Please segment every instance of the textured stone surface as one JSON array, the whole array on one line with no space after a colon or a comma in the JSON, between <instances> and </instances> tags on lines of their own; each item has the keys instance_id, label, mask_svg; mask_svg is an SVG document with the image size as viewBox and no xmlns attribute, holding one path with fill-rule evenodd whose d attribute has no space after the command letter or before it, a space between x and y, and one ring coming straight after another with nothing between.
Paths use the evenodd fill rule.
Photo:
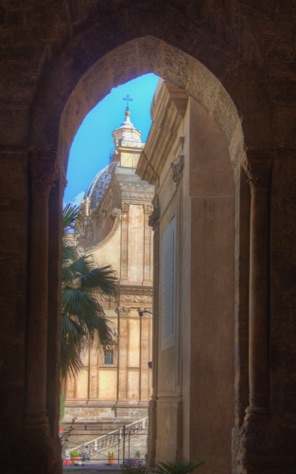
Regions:
<instances>
[{"instance_id":1,"label":"textured stone surface","mask_svg":"<svg viewBox=\"0 0 296 474\"><path fill-rule=\"evenodd\" d=\"M109 0L45 0L3 0L0 4L0 154L1 164L0 218L1 318L2 322L0 378L2 409L0 416L6 429L2 430L1 447L1 467L4 473L15 474L20 471L17 467L18 439L31 438L33 451L39 431L29 436L24 428L24 407L27 383L25 371L28 314L27 295L33 281L27 264L32 254L30 228L32 200L30 177L27 168L28 150L55 151L61 168L65 168L72 139L85 114L115 86L142 73L153 71L193 95L216 122L230 147L230 154L238 181L244 148L273 150L276 157L273 170L270 212L270 285L269 289L271 402L272 416L267 428L271 440L262 448L266 463L260 464L257 453L253 464L244 464L244 459L250 459L256 437L251 430L241 427L248 394L247 342L248 280L248 191L245 184L238 185L236 199L236 306L235 369L236 373L234 449L233 473L272 473L295 472L296 461L290 448L295 441L295 396L296 386L295 363L295 245L296 237L295 214L295 157L296 89L295 48L296 0L227 0L216 2L209 0ZM32 461L29 468L22 466L22 472L38 473L61 472L57 457L52 468L45 462L42 467ZM57 421L57 413L52 412L50 420L51 428ZM131 58L123 62L121 51L127 51ZM55 220L59 219L59 209L55 208ZM273 456L280 443L279 456Z\"/></svg>"}]
</instances>

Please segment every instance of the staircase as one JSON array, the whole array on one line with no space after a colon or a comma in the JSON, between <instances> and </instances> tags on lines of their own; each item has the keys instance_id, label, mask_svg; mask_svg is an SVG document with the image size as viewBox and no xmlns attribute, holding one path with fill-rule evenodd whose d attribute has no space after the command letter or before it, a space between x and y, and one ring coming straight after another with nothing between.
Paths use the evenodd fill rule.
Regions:
<instances>
[{"instance_id":1,"label":"staircase","mask_svg":"<svg viewBox=\"0 0 296 474\"><path fill-rule=\"evenodd\" d=\"M126 459L135 458L136 451L140 451L140 462L144 462L147 451L148 417L145 417L129 424L121 426L107 433L88 441L82 443L65 450L65 457L69 457L73 451L78 451L81 460L89 460L96 463L108 464L108 451L114 451L115 463L120 464Z\"/></svg>"}]
</instances>

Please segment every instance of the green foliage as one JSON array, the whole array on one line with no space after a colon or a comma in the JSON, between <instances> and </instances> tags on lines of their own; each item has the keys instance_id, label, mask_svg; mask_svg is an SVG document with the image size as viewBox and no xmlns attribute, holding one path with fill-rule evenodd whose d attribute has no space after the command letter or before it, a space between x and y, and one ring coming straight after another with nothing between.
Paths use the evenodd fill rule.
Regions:
<instances>
[{"instance_id":1,"label":"green foliage","mask_svg":"<svg viewBox=\"0 0 296 474\"><path fill-rule=\"evenodd\" d=\"M108 451L108 458L114 458L114 452L112 451Z\"/></svg>"},{"instance_id":2,"label":"green foliage","mask_svg":"<svg viewBox=\"0 0 296 474\"><path fill-rule=\"evenodd\" d=\"M72 420L71 424L67 427L65 428L61 436L60 435L61 444L64 451L65 446L66 447L72 433L75 427L75 422L76 418L75 416Z\"/></svg>"},{"instance_id":3,"label":"green foliage","mask_svg":"<svg viewBox=\"0 0 296 474\"><path fill-rule=\"evenodd\" d=\"M143 465L138 463L131 459L127 459L129 460L124 461L121 471L125 474L145 474L147 473L147 469L146 466Z\"/></svg>"},{"instance_id":4,"label":"green foliage","mask_svg":"<svg viewBox=\"0 0 296 474\"><path fill-rule=\"evenodd\" d=\"M74 450L70 452L70 457L79 457L79 452L76 450Z\"/></svg>"},{"instance_id":5,"label":"green foliage","mask_svg":"<svg viewBox=\"0 0 296 474\"><path fill-rule=\"evenodd\" d=\"M79 218L79 206L69 203L64 207L63 212L63 228L64 234L70 231L75 229L76 223Z\"/></svg>"},{"instance_id":6,"label":"green foliage","mask_svg":"<svg viewBox=\"0 0 296 474\"><path fill-rule=\"evenodd\" d=\"M196 463L192 461L188 461L182 458L180 458L173 462L166 462L168 463L161 462L157 464L155 468L149 469L149 471L155 474L188 474L190 473L198 467L203 464L203 461Z\"/></svg>"},{"instance_id":7,"label":"green foliage","mask_svg":"<svg viewBox=\"0 0 296 474\"><path fill-rule=\"evenodd\" d=\"M112 331L106 318L102 307L99 303L96 294L100 291L110 296L116 296L118 288L118 283L113 271L110 266L97 267L94 263L91 255L78 256L75 247L67 240L66 232L75 228L75 224L79 216L79 207L68 204L63 211L63 219L64 233L62 251L62 304L61 327L61 373L64 378L68 373L75 375L82 367L80 355L83 349L93 343L95 335L97 333L100 345L107 346L114 343Z\"/></svg>"},{"instance_id":8,"label":"green foliage","mask_svg":"<svg viewBox=\"0 0 296 474\"><path fill-rule=\"evenodd\" d=\"M139 450L137 450L135 454L136 459L137 458L140 458L141 456L141 454Z\"/></svg>"}]
</instances>

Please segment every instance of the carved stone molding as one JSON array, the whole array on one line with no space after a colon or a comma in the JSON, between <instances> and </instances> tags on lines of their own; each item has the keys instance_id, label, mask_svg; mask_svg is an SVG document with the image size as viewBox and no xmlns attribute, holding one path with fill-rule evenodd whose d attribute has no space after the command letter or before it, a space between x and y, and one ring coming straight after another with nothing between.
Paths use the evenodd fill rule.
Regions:
<instances>
[{"instance_id":1,"label":"carved stone molding","mask_svg":"<svg viewBox=\"0 0 296 474\"><path fill-rule=\"evenodd\" d=\"M152 305L152 296L146 295L124 294L126 295L121 295L121 298L120 298L122 302L135 303L151 303Z\"/></svg>"},{"instance_id":2,"label":"carved stone molding","mask_svg":"<svg viewBox=\"0 0 296 474\"><path fill-rule=\"evenodd\" d=\"M121 297L123 294L130 295L128 294L137 295L147 295L152 296L153 294L153 289L151 285L151 287L135 286L126 285L122 285L121 288L120 293Z\"/></svg>"},{"instance_id":3,"label":"carved stone molding","mask_svg":"<svg viewBox=\"0 0 296 474\"><path fill-rule=\"evenodd\" d=\"M32 190L33 194L38 195L48 195L54 185L54 182L61 176L61 171L56 161L56 152L32 152L30 155L29 166L29 170L32 181Z\"/></svg>"},{"instance_id":4,"label":"carved stone molding","mask_svg":"<svg viewBox=\"0 0 296 474\"><path fill-rule=\"evenodd\" d=\"M121 215L121 210L117 208L113 208L111 214L112 217L115 218L119 218Z\"/></svg>"},{"instance_id":5,"label":"carved stone molding","mask_svg":"<svg viewBox=\"0 0 296 474\"><path fill-rule=\"evenodd\" d=\"M129 210L129 203L124 202L123 201L121 206L122 208L122 212L128 212Z\"/></svg>"},{"instance_id":6,"label":"carved stone molding","mask_svg":"<svg viewBox=\"0 0 296 474\"><path fill-rule=\"evenodd\" d=\"M140 307L139 309L138 307L138 312L141 313L147 313L152 314L152 310L151 312L152 308L150 307Z\"/></svg>"},{"instance_id":7,"label":"carved stone molding","mask_svg":"<svg viewBox=\"0 0 296 474\"><path fill-rule=\"evenodd\" d=\"M248 180L251 190L255 188L260 188L269 189L271 180L272 167L274 156L274 151L255 151L248 151L246 156L242 163L242 166L248 178Z\"/></svg>"},{"instance_id":8,"label":"carved stone molding","mask_svg":"<svg viewBox=\"0 0 296 474\"><path fill-rule=\"evenodd\" d=\"M117 312L120 317L127 317L129 315L130 309L129 307L123 306L118 306L115 311Z\"/></svg>"},{"instance_id":9,"label":"carved stone molding","mask_svg":"<svg viewBox=\"0 0 296 474\"><path fill-rule=\"evenodd\" d=\"M159 222L160 214L160 207L154 207L153 211L150 216L148 222L149 226L153 228L154 229L158 226Z\"/></svg>"},{"instance_id":10,"label":"carved stone molding","mask_svg":"<svg viewBox=\"0 0 296 474\"><path fill-rule=\"evenodd\" d=\"M179 155L177 159L176 159L174 163L171 163L172 177L173 180L177 185L182 177L184 166L184 155Z\"/></svg>"},{"instance_id":11,"label":"carved stone molding","mask_svg":"<svg viewBox=\"0 0 296 474\"><path fill-rule=\"evenodd\" d=\"M152 214L153 210L153 206L150 204L144 204L143 206L144 210L144 213L150 215Z\"/></svg>"},{"instance_id":12,"label":"carved stone molding","mask_svg":"<svg viewBox=\"0 0 296 474\"><path fill-rule=\"evenodd\" d=\"M121 181L119 185L120 187L122 199L129 201L141 201L139 202L148 201L152 201L154 194L154 189L150 184L146 184L142 182L138 183L134 181L128 182L123 182Z\"/></svg>"}]
</instances>

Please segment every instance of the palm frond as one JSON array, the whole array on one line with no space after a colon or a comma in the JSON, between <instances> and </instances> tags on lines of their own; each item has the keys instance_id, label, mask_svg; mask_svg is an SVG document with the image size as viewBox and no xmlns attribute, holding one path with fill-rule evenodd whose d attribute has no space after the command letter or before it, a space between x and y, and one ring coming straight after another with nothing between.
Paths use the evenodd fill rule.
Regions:
<instances>
[{"instance_id":1,"label":"palm frond","mask_svg":"<svg viewBox=\"0 0 296 474\"><path fill-rule=\"evenodd\" d=\"M69 245L69 243L65 240L67 239L63 239L62 244L62 265L68 265L74 261L77 258L76 251L75 247L73 245Z\"/></svg>"},{"instance_id":2,"label":"palm frond","mask_svg":"<svg viewBox=\"0 0 296 474\"><path fill-rule=\"evenodd\" d=\"M61 350L62 361L61 366L62 378L68 374L75 376L82 366L80 355L82 350L94 340L96 333L100 345L108 346L114 344L113 334L102 307L96 297L97 290L114 297L117 293L118 281L111 266L96 267L92 255L85 255L78 257L75 246L69 244L64 236L62 250L62 312L61 331L62 335ZM79 207L69 204L63 209L63 218L64 234L70 229L74 229L76 222L79 217Z\"/></svg>"},{"instance_id":3,"label":"palm frond","mask_svg":"<svg viewBox=\"0 0 296 474\"><path fill-rule=\"evenodd\" d=\"M71 316L75 316L82 320L90 318L102 311L102 309L98 302L92 296L88 294L80 288L65 286L62 293L62 308L63 312Z\"/></svg>"},{"instance_id":4,"label":"palm frond","mask_svg":"<svg viewBox=\"0 0 296 474\"><path fill-rule=\"evenodd\" d=\"M68 231L69 230L76 228L75 227L76 222L79 217L79 213L80 209L79 206L69 203L64 207L63 212L63 225L64 233Z\"/></svg>"},{"instance_id":5,"label":"palm frond","mask_svg":"<svg viewBox=\"0 0 296 474\"><path fill-rule=\"evenodd\" d=\"M94 268L87 273L88 274L81 275L80 281L81 283L81 288L86 289L100 288L103 293L110 296L116 296L118 289L118 281L111 267L112 266L106 266Z\"/></svg>"},{"instance_id":6,"label":"palm frond","mask_svg":"<svg viewBox=\"0 0 296 474\"><path fill-rule=\"evenodd\" d=\"M94 329L95 330L96 330L98 335L100 344L103 346L109 346L114 345L115 341L112 330L110 327L110 322L105 317L97 316L93 318L92 325Z\"/></svg>"},{"instance_id":7,"label":"palm frond","mask_svg":"<svg viewBox=\"0 0 296 474\"><path fill-rule=\"evenodd\" d=\"M80 357L81 351L83 347L83 343L85 336L85 332L82 327L78 322L64 314L62 314L61 323L61 374L64 378L68 373L73 376L80 370L82 366L82 362Z\"/></svg>"}]
</instances>

